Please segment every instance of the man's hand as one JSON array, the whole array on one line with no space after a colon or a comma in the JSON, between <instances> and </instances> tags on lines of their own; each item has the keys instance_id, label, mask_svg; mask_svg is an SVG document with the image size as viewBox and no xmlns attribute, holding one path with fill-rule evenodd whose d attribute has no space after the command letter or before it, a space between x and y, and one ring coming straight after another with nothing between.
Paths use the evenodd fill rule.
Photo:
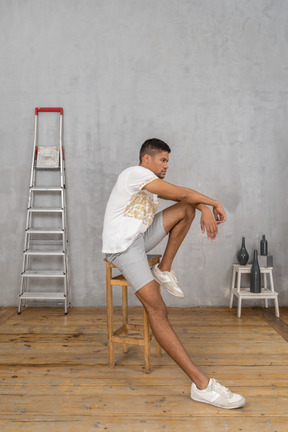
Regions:
<instances>
[{"instance_id":1,"label":"man's hand","mask_svg":"<svg viewBox=\"0 0 288 432\"><path fill-rule=\"evenodd\" d=\"M204 233L206 228L206 230L208 239L211 239L211 241L214 241L218 233L218 223L214 217L211 211L208 207L204 206L202 206L201 211L201 217L200 222L202 233Z\"/></svg>"},{"instance_id":2,"label":"man's hand","mask_svg":"<svg viewBox=\"0 0 288 432\"><path fill-rule=\"evenodd\" d=\"M217 204L217 205L213 207L213 213L217 224L220 224L225 222L226 220L226 216L225 211L220 203Z\"/></svg>"}]
</instances>

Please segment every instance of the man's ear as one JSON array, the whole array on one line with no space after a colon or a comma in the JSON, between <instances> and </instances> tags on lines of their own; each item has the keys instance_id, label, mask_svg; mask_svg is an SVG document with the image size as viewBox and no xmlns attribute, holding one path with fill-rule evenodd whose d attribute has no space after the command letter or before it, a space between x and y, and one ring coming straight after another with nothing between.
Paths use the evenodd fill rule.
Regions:
<instances>
[{"instance_id":1,"label":"man's ear","mask_svg":"<svg viewBox=\"0 0 288 432\"><path fill-rule=\"evenodd\" d=\"M149 165L151 158L151 156L150 155L146 153L146 154L143 155L142 159L142 163L146 164L144 165Z\"/></svg>"}]
</instances>

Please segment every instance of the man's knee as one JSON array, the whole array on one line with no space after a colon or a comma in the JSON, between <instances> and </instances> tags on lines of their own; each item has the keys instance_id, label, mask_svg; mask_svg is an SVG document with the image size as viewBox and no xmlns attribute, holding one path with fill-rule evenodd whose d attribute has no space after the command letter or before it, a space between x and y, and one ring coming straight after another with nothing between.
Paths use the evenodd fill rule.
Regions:
<instances>
[{"instance_id":1,"label":"man's knee","mask_svg":"<svg viewBox=\"0 0 288 432\"><path fill-rule=\"evenodd\" d=\"M167 234L179 223L184 221L188 224L192 223L195 217L195 208L191 204L187 204L182 202L178 202L180 203L175 204L168 208L163 211L163 223L165 231Z\"/></svg>"},{"instance_id":2,"label":"man's knee","mask_svg":"<svg viewBox=\"0 0 288 432\"><path fill-rule=\"evenodd\" d=\"M136 292L136 295L141 302L145 308L149 316L154 316L167 318L168 314L168 310L156 285L155 281L152 281L140 290Z\"/></svg>"},{"instance_id":3,"label":"man's knee","mask_svg":"<svg viewBox=\"0 0 288 432\"><path fill-rule=\"evenodd\" d=\"M190 204L184 203L179 203L180 205L179 211L179 215L183 221L183 219L184 219L191 223L194 220L196 212L194 207Z\"/></svg>"},{"instance_id":4,"label":"man's knee","mask_svg":"<svg viewBox=\"0 0 288 432\"><path fill-rule=\"evenodd\" d=\"M194 207L193 206L189 204L185 204L184 207L184 215L188 220L192 222L194 220L196 212Z\"/></svg>"},{"instance_id":5,"label":"man's knee","mask_svg":"<svg viewBox=\"0 0 288 432\"><path fill-rule=\"evenodd\" d=\"M146 305L146 311L147 309L148 316L156 316L159 320L160 318L165 319L169 318L168 317L168 310L163 300L156 303L157 304L152 304L148 305L148 308Z\"/></svg>"}]
</instances>

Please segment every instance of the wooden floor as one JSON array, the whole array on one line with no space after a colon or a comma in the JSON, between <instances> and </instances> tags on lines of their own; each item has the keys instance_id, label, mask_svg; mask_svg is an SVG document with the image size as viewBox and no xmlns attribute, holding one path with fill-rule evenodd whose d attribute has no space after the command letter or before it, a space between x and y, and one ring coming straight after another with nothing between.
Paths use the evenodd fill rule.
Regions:
<instances>
[{"instance_id":1,"label":"wooden floor","mask_svg":"<svg viewBox=\"0 0 288 432\"><path fill-rule=\"evenodd\" d=\"M238 410L225 410L194 402L189 397L190 383L185 374L165 355L157 359L155 341L152 348L152 372L149 376L143 373L143 348L133 346L126 355L117 349L117 365L113 370L107 366L106 313L104 308L84 309L74 308L65 316L62 309L46 308L26 308L19 317L15 308L1 308L0 313L0 431L59 432L121 431L130 432L156 431L235 432L288 432L288 331L288 308L280 309L281 319L276 319L272 310L244 308L240 320L236 316L236 309L170 309L170 321L197 365L207 374L218 379L223 384L246 397L248 405ZM132 308L133 321L142 316L141 308Z\"/></svg>"}]
</instances>

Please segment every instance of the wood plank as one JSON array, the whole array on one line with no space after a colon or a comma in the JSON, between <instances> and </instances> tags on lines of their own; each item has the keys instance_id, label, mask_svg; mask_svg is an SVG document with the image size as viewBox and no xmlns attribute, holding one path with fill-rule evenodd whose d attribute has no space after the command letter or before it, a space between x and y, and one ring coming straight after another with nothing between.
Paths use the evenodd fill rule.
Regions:
<instances>
[{"instance_id":1,"label":"wood plank","mask_svg":"<svg viewBox=\"0 0 288 432\"><path fill-rule=\"evenodd\" d=\"M166 430L174 432L189 432L193 431L206 432L240 432L238 431L253 432L257 431L266 432L287 432L287 417L274 417L270 419L258 417L248 418L244 416L241 418L222 418L210 416L206 418L194 418L191 416L181 419L176 419L172 416L150 419L145 416L129 416L123 417L115 415L113 418L103 414L96 416L89 415L89 420L84 419L72 421L59 421L55 422L51 421L32 421L27 423L13 420L8 424L0 420L1 431L6 432L84 432L107 431L117 432L121 431L138 432L151 432Z\"/></svg>"},{"instance_id":2,"label":"wood plank","mask_svg":"<svg viewBox=\"0 0 288 432\"><path fill-rule=\"evenodd\" d=\"M97 379L126 379L131 377L132 380L142 380L148 384L160 381L171 379L175 386L174 380L186 380L187 378L183 371L173 363L173 365L155 368L152 374L148 375L139 373L139 366L132 367L120 366L116 368L112 368L99 366L90 366L78 365L68 368L64 366L48 367L34 366L33 369L18 365L15 367L0 367L0 377L12 377L18 375L31 379L31 371L33 371L32 377L38 380L41 376L53 377L62 379L68 376L72 378L81 379L85 378L94 380ZM236 365L228 366L205 366L204 371L211 376L220 375L220 379L226 377L234 382L242 381L246 376L250 381L253 377L261 383L261 379L267 380L267 375L280 380L287 378L287 366L281 366L274 368L271 366L260 366L256 368L253 366L244 366L240 368Z\"/></svg>"},{"instance_id":3,"label":"wood plank","mask_svg":"<svg viewBox=\"0 0 288 432\"><path fill-rule=\"evenodd\" d=\"M18 312L14 309L16 308L1 308L0 311L0 327L13 316Z\"/></svg>"},{"instance_id":4,"label":"wood plank","mask_svg":"<svg viewBox=\"0 0 288 432\"><path fill-rule=\"evenodd\" d=\"M173 382L173 386L176 385L174 381L184 383L187 381L186 375L178 368L173 365L155 368L150 375L140 374L138 366L130 367L120 366L116 368L111 368L100 366L88 366L78 365L68 368L65 366L35 366L32 368L18 365L15 367L0 366L0 375L1 385L7 382L12 386L22 385L23 382L29 384L34 387L35 382L39 383L48 381L55 385L60 383L60 386L65 381L73 382L73 379L80 383L85 383L99 385L96 383L107 380L113 380L113 385L121 385L128 382L132 383L136 381L142 385L163 385L163 380L169 386L169 381ZM283 382L288 381L287 367L285 366L275 368L272 366L262 366L256 367L244 366L240 368L235 366L204 366L203 371L209 375L216 377L220 380L226 381L226 385L237 384L240 382L248 381L254 385L263 385L263 382L274 385L274 381L279 386Z\"/></svg>"},{"instance_id":5,"label":"wood plank","mask_svg":"<svg viewBox=\"0 0 288 432\"><path fill-rule=\"evenodd\" d=\"M252 308L255 310L259 317L260 317L265 321L275 330L287 341L288 341L288 324L287 324L280 318L275 317L275 316L270 309L256 308Z\"/></svg>"},{"instance_id":6,"label":"wood plank","mask_svg":"<svg viewBox=\"0 0 288 432\"><path fill-rule=\"evenodd\" d=\"M284 308L286 307L282 307L278 308L280 309L280 317L283 322L288 325L288 307Z\"/></svg>"},{"instance_id":7,"label":"wood plank","mask_svg":"<svg viewBox=\"0 0 288 432\"><path fill-rule=\"evenodd\" d=\"M89 350L76 350L76 352L71 352L65 349L61 350L49 351L43 345L41 349L35 348L30 348L28 353L23 350L19 350L17 355L6 352L0 356L1 364L9 366L17 364L25 366L42 365L66 365L70 367L81 364L86 365L107 365L107 354L102 348L94 347ZM256 351L254 348L251 353L242 351L233 352L227 347L221 352L215 353L213 349L207 350L198 350L194 347L190 348L186 346L188 352L198 366L211 365L223 365L270 366L288 366L288 356L283 356L283 351L280 346L276 353L269 353L269 349ZM129 366L138 364L141 369L143 362L143 348L130 346L127 354L117 350L115 364ZM152 367L169 365L174 363L166 354L159 358L152 352L151 359L153 360Z\"/></svg>"},{"instance_id":8,"label":"wood plank","mask_svg":"<svg viewBox=\"0 0 288 432\"><path fill-rule=\"evenodd\" d=\"M190 384L187 379L177 380L172 387L170 383L164 386L162 380L153 380L153 383L142 380L138 383L137 378L131 379L121 379L119 380L115 378L107 387L107 379L95 379L94 383L88 380L78 380L77 385L73 385L72 381L67 379L59 384L56 380L44 380L37 381L33 380L34 388L28 380L18 379L16 385L14 380L1 381L1 394L6 397L7 396L18 398L28 397L47 396L52 396L56 397L63 396L86 396L92 397L96 396L135 397L146 397L149 391L152 396L162 396L167 393L171 396L178 396L184 393L189 396L190 388ZM228 380L225 375L221 381L227 385L233 390L242 392L249 395L253 392L253 396L263 395L263 389L266 393L271 390L272 397L280 397L287 396L287 388L288 380L273 380L273 385L271 378L267 377L267 380L271 380L271 384L267 386L267 381L261 380L260 382L254 378L255 385L252 385L250 380L246 378L233 384L232 380ZM246 392L246 387L253 386L253 390ZM25 395L23 390L25 385Z\"/></svg>"},{"instance_id":9,"label":"wood plank","mask_svg":"<svg viewBox=\"0 0 288 432\"><path fill-rule=\"evenodd\" d=\"M287 412L288 396L286 389L251 388L235 387L233 391L244 393L247 400L245 407L237 410L225 410L205 404L192 401L187 391L182 391L182 394L174 395L163 389L162 395L156 395L152 392L146 392L145 397L138 397L128 394L124 394L120 396L97 394L91 395L64 394L58 395L36 395L26 396L24 392L20 395L5 395L1 402L1 419L28 421L47 417L51 420L57 420L61 421L78 418L90 414L95 416L102 415L109 410L111 414L122 416L132 416L136 413L149 417L170 415L176 418L182 418L187 416L200 417L211 415L215 417L242 417L246 415L256 417L265 415L276 416L282 416ZM277 402L271 407L272 398L277 398ZM261 403L258 402L261 397Z\"/></svg>"},{"instance_id":10,"label":"wood plank","mask_svg":"<svg viewBox=\"0 0 288 432\"><path fill-rule=\"evenodd\" d=\"M86 333L59 334L39 333L10 334L4 333L0 334L0 340L2 344L9 344L10 348L15 349L22 344L44 344L47 346L55 346L63 344L72 346L99 343L107 343L107 333ZM285 342L279 334L274 331L261 333L257 332L253 333L221 333L221 329L218 329L218 333L213 333L213 336L206 333L202 333L200 326L199 331L195 333L191 333L184 330L178 333L181 339L184 343L199 344L204 343L215 344L228 343L233 345L261 343L265 341L286 346ZM11 347L11 343L16 346Z\"/></svg>"}]
</instances>

